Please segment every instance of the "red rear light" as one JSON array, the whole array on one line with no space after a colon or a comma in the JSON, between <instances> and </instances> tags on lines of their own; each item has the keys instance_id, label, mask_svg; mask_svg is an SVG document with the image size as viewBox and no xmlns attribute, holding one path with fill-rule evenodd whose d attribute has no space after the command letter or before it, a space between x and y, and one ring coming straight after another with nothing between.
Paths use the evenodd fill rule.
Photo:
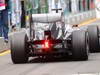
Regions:
<instances>
[{"instance_id":1,"label":"red rear light","mask_svg":"<svg viewBox=\"0 0 100 75\"><path fill-rule=\"evenodd\" d=\"M50 44L49 40L45 40L44 44L44 48L50 48Z\"/></svg>"}]
</instances>

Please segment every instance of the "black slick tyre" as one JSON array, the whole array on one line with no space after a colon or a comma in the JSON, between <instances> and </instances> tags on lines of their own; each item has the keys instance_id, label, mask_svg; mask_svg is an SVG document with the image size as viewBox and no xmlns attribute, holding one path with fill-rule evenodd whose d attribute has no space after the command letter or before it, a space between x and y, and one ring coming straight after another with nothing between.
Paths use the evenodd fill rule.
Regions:
<instances>
[{"instance_id":1,"label":"black slick tyre","mask_svg":"<svg viewBox=\"0 0 100 75\"><path fill-rule=\"evenodd\" d=\"M72 33L72 56L73 60L87 60L88 59L88 55L87 42L87 36L85 31L81 31L79 30Z\"/></svg>"},{"instance_id":2,"label":"black slick tyre","mask_svg":"<svg viewBox=\"0 0 100 75\"><path fill-rule=\"evenodd\" d=\"M20 63L26 63L28 60L27 51L26 51L28 48L27 41L28 39L25 33L17 33L13 35L12 34L11 41L11 56L13 63L17 64Z\"/></svg>"},{"instance_id":3,"label":"black slick tyre","mask_svg":"<svg viewBox=\"0 0 100 75\"><path fill-rule=\"evenodd\" d=\"M96 26L89 26L87 32L88 30L89 42L89 46L90 52L93 52L91 53L96 52L100 52L99 47L99 34L98 27Z\"/></svg>"}]
</instances>

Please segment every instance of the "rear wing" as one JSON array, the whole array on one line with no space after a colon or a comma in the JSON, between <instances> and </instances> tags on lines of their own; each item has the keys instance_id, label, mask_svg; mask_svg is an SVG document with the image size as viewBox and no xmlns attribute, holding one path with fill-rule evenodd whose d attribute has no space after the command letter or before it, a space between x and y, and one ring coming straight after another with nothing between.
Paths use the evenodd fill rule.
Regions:
<instances>
[{"instance_id":1,"label":"rear wing","mask_svg":"<svg viewBox=\"0 0 100 75\"><path fill-rule=\"evenodd\" d=\"M32 14L32 18L33 22L46 23L50 23L54 22L61 21L61 17L62 17L61 13L50 13L48 14Z\"/></svg>"}]
</instances>

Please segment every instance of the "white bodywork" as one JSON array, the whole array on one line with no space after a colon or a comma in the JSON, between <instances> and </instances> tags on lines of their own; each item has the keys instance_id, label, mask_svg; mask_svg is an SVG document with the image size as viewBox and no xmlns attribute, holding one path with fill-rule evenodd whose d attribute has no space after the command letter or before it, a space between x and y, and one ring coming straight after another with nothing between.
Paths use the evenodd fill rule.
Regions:
<instances>
[{"instance_id":1,"label":"white bodywork","mask_svg":"<svg viewBox=\"0 0 100 75\"><path fill-rule=\"evenodd\" d=\"M52 27L55 22L56 27L54 33L59 27L59 30L57 35L58 36L54 38L59 39L63 34L63 29L64 31L65 37L64 35L63 39L67 39L71 34L74 30L77 30L77 29L74 29L72 26L73 25L67 24L63 24L65 23L61 21L62 19L60 18L62 18L61 14L57 13L53 13L55 14L34 14L32 15L33 21L34 23L33 28L35 31L35 40L40 40L44 39L44 31L47 30L51 30Z\"/></svg>"},{"instance_id":2,"label":"white bodywork","mask_svg":"<svg viewBox=\"0 0 100 75\"><path fill-rule=\"evenodd\" d=\"M54 13L52 14L32 14L33 22L48 23L56 22L61 20L61 13Z\"/></svg>"}]
</instances>

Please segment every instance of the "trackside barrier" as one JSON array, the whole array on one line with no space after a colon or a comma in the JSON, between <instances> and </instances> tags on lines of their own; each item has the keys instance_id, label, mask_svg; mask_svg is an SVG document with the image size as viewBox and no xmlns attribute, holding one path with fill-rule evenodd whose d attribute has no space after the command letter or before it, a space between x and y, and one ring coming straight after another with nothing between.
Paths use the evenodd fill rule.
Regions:
<instances>
[{"instance_id":1,"label":"trackside barrier","mask_svg":"<svg viewBox=\"0 0 100 75\"><path fill-rule=\"evenodd\" d=\"M0 52L4 52L2 51L7 50L10 48L9 43L4 43L4 39L1 37L0 38Z\"/></svg>"},{"instance_id":2,"label":"trackside barrier","mask_svg":"<svg viewBox=\"0 0 100 75\"><path fill-rule=\"evenodd\" d=\"M80 24L80 23L90 19L96 18L96 15L95 10L90 10L92 11L89 11L81 13L74 14L67 16L69 15L65 16L65 23L68 24L74 25L75 24ZM6 50L10 48L9 43L7 44L5 44L3 38L0 38L0 52ZM22 28L21 30L23 30Z\"/></svg>"},{"instance_id":3,"label":"trackside barrier","mask_svg":"<svg viewBox=\"0 0 100 75\"><path fill-rule=\"evenodd\" d=\"M90 19L96 18L96 14L95 10L91 10L91 11L82 12L82 13L73 14L68 16L67 14L65 17L65 23L68 24L74 25L75 24L80 24L82 22L86 21Z\"/></svg>"}]
</instances>

